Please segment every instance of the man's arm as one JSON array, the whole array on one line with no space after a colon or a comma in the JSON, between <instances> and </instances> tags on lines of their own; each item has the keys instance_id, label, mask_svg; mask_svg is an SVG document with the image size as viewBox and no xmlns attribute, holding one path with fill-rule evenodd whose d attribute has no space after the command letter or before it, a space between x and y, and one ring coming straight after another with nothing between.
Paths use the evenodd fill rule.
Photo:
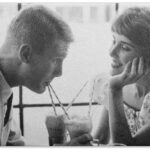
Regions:
<instances>
[{"instance_id":1,"label":"man's arm","mask_svg":"<svg viewBox=\"0 0 150 150\"><path fill-rule=\"evenodd\" d=\"M11 122L11 126L9 135L7 143L7 146L25 146L25 142L24 138L21 134L20 127L19 129L15 121L12 119Z\"/></svg>"}]
</instances>

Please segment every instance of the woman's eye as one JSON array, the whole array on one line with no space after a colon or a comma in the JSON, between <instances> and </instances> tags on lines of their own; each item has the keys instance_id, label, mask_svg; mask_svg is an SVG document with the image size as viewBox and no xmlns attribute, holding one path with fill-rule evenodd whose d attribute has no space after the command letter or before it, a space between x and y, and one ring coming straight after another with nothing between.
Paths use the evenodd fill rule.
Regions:
<instances>
[{"instance_id":1,"label":"woman's eye","mask_svg":"<svg viewBox=\"0 0 150 150\"><path fill-rule=\"evenodd\" d=\"M114 38L112 42L113 44L113 46L116 42Z\"/></svg>"},{"instance_id":2,"label":"woman's eye","mask_svg":"<svg viewBox=\"0 0 150 150\"><path fill-rule=\"evenodd\" d=\"M127 45L123 44L121 44L121 49L125 50L126 51L130 51L131 50Z\"/></svg>"}]
</instances>

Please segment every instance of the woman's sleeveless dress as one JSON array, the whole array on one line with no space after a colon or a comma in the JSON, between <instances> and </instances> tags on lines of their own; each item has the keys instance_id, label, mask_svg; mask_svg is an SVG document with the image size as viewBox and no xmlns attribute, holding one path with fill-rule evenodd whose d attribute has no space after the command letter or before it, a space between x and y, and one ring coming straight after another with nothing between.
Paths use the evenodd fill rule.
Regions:
<instances>
[{"instance_id":1,"label":"woman's sleeveless dress","mask_svg":"<svg viewBox=\"0 0 150 150\"><path fill-rule=\"evenodd\" d=\"M135 135L138 130L144 125L150 123L150 91L149 94L148 92L144 98L143 96L144 100L141 109L142 110L137 110L133 108L126 103L124 101L124 109L127 121L131 132L132 136ZM107 108L108 108L108 82L109 76L103 74L101 75L96 76L92 82L90 90L90 98L94 99L92 100L98 102L98 104L103 105ZM127 89L131 92L131 90L134 94L135 91L135 96L137 91L137 90L132 91L135 89L135 85L131 84L133 85L128 85ZM135 98L134 95L133 98ZM131 88L133 89L130 89Z\"/></svg>"}]
</instances>

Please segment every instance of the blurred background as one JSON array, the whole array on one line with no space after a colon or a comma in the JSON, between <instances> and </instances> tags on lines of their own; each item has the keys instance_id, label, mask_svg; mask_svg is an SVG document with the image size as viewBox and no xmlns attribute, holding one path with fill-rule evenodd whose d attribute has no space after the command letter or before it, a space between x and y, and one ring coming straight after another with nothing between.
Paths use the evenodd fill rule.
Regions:
<instances>
[{"instance_id":1,"label":"blurred background","mask_svg":"<svg viewBox=\"0 0 150 150\"><path fill-rule=\"evenodd\" d=\"M111 31L110 29L112 21L116 14L122 12L125 8L135 6L150 6L150 3L105 3L99 2L91 3L67 2L61 3L63 2L51 3L0 3L0 16L1 20L0 27L0 45L3 42L8 25L11 20L17 13L21 9L26 7L30 5L34 5L41 4L46 6L56 11L70 26L73 32L75 41L70 46L68 55L64 62L63 71L62 77L54 79L52 85L59 98L65 107L75 98L76 100L73 105L68 111L69 115L73 114L86 116L88 114L89 104L90 97L89 96L90 82L92 78L98 74L103 73L109 72L109 64L110 62L109 51L112 41ZM48 135L47 130L45 124L45 117L53 113L53 110L51 106L51 102L48 90L44 93L40 95L32 92L27 89L23 87L13 88L14 94L14 98L13 102L14 106L14 117L16 121L21 128L22 133L25 137L29 145L34 146L48 146ZM91 113L92 113L93 129L96 127L99 115L101 110L99 105L93 102ZM62 112L59 106L56 111L61 114ZM55 103L56 103L58 107L58 101L54 98ZM84 85L84 89L79 93Z\"/></svg>"}]
</instances>

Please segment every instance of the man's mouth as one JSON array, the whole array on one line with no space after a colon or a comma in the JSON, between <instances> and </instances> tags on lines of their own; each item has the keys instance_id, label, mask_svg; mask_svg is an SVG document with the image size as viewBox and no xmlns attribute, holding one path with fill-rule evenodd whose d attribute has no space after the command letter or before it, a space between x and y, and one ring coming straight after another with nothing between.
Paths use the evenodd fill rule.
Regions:
<instances>
[{"instance_id":1,"label":"man's mouth","mask_svg":"<svg viewBox=\"0 0 150 150\"><path fill-rule=\"evenodd\" d=\"M49 79L51 80L45 81L45 84L48 86L51 82L53 79Z\"/></svg>"},{"instance_id":2,"label":"man's mouth","mask_svg":"<svg viewBox=\"0 0 150 150\"><path fill-rule=\"evenodd\" d=\"M47 86L49 86L50 82L46 81L44 84Z\"/></svg>"}]
</instances>

